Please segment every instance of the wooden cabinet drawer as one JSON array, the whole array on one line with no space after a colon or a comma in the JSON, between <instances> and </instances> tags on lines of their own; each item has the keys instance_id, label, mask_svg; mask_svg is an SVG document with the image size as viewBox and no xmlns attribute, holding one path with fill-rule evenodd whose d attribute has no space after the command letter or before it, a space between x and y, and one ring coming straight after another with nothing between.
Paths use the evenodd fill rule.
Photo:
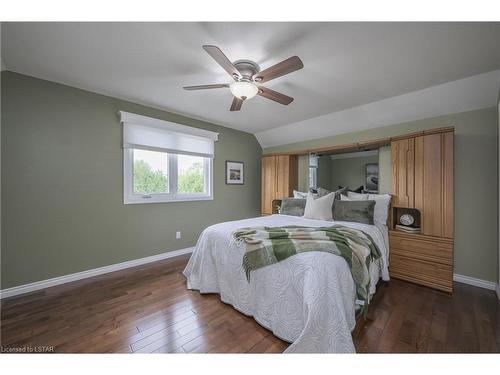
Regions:
<instances>
[{"instance_id":1,"label":"wooden cabinet drawer","mask_svg":"<svg viewBox=\"0 0 500 375\"><path fill-rule=\"evenodd\" d=\"M451 291L452 287L452 266L450 265L433 262L425 261L419 259L409 258L392 253L390 257L390 274L394 277L416 282L429 286L448 291Z\"/></svg>"},{"instance_id":2,"label":"wooden cabinet drawer","mask_svg":"<svg viewBox=\"0 0 500 375\"><path fill-rule=\"evenodd\" d=\"M404 256L424 260L430 260L446 264L452 267L453 263L453 242L443 241L438 239L432 240L424 236L420 237L416 235L403 236L391 234L390 237L390 253L396 255Z\"/></svg>"}]
</instances>

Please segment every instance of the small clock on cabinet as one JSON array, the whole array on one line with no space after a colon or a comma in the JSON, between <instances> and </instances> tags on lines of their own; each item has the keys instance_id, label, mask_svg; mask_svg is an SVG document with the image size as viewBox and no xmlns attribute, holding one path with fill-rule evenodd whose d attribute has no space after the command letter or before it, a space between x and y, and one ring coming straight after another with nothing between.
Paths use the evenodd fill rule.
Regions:
<instances>
[{"instance_id":1,"label":"small clock on cabinet","mask_svg":"<svg viewBox=\"0 0 500 375\"><path fill-rule=\"evenodd\" d=\"M402 215L401 215L400 219L400 223L404 225L408 226L412 225L415 221L414 218L411 214L407 213Z\"/></svg>"}]
</instances>

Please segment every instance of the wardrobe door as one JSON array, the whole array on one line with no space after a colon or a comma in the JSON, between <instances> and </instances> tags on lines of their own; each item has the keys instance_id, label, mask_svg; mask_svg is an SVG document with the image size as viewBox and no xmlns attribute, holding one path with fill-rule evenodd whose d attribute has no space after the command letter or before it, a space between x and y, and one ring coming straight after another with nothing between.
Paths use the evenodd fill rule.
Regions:
<instances>
[{"instance_id":1,"label":"wardrobe door","mask_svg":"<svg viewBox=\"0 0 500 375\"><path fill-rule=\"evenodd\" d=\"M424 207L424 162L423 158L424 154L424 136L414 138L415 155L414 160L414 176L415 180L414 193L414 208L418 209L422 214ZM423 230L423 225L421 225L421 230Z\"/></svg>"},{"instance_id":2,"label":"wardrobe door","mask_svg":"<svg viewBox=\"0 0 500 375\"><path fill-rule=\"evenodd\" d=\"M276 197L276 156L263 156L262 159L261 187L261 193L262 197L261 202L261 214L272 214L273 211L272 202Z\"/></svg>"},{"instance_id":3,"label":"wardrobe door","mask_svg":"<svg viewBox=\"0 0 500 375\"><path fill-rule=\"evenodd\" d=\"M293 190L297 189L298 183L298 157L295 155L280 155L276 157L276 170L277 178L276 199L281 199L285 197L293 196Z\"/></svg>"},{"instance_id":4,"label":"wardrobe door","mask_svg":"<svg viewBox=\"0 0 500 375\"><path fill-rule=\"evenodd\" d=\"M443 184L444 182L443 191L443 236L449 238L453 238L454 234L454 159L454 133L452 132L442 133L443 157Z\"/></svg>"},{"instance_id":5,"label":"wardrobe door","mask_svg":"<svg viewBox=\"0 0 500 375\"><path fill-rule=\"evenodd\" d=\"M415 155L414 142L414 138L409 138L391 142L392 174L392 193L394 197L393 205L403 207L414 208L414 194L415 190L414 185L415 178L414 171L414 161Z\"/></svg>"},{"instance_id":6,"label":"wardrobe door","mask_svg":"<svg viewBox=\"0 0 500 375\"><path fill-rule=\"evenodd\" d=\"M444 204L443 183L444 176L443 171L443 134L432 134L422 136L416 138L415 159L415 175L418 186L415 189L415 207L421 212L421 233L424 235L443 237L443 208Z\"/></svg>"},{"instance_id":7,"label":"wardrobe door","mask_svg":"<svg viewBox=\"0 0 500 375\"><path fill-rule=\"evenodd\" d=\"M285 197L289 197L290 195L289 188L290 190L290 183L289 179L290 171L290 155L280 155L276 157L276 170L277 180L276 191L276 195L275 199L281 199Z\"/></svg>"}]
</instances>

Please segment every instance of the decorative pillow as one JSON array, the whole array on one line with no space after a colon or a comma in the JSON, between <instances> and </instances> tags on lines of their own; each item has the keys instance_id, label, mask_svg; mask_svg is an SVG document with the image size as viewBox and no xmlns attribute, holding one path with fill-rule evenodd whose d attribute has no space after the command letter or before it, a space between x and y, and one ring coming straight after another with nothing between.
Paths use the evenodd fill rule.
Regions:
<instances>
[{"instance_id":1,"label":"decorative pillow","mask_svg":"<svg viewBox=\"0 0 500 375\"><path fill-rule=\"evenodd\" d=\"M320 197L325 196L331 193L332 192L328 190L321 187L318 187L317 190L317 196Z\"/></svg>"},{"instance_id":2,"label":"decorative pillow","mask_svg":"<svg viewBox=\"0 0 500 375\"><path fill-rule=\"evenodd\" d=\"M339 184L339 189L343 189L344 188L348 190L349 191L356 193L362 193L364 189L364 186L362 185L357 188L353 190L348 188L349 187L343 187L340 185Z\"/></svg>"},{"instance_id":3,"label":"decorative pillow","mask_svg":"<svg viewBox=\"0 0 500 375\"><path fill-rule=\"evenodd\" d=\"M309 193L305 192L302 192L295 190L293 190L293 197L296 198L300 198L305 199L307 198L307 194Z\"/></svg>"},{"instance_id":4,"label":"decorative pillow","mask_svg":"<svg viewBox=\"0 0 500 375\"><path fill-rule=\"evenodd\" d=\"M354 193L355 192L348 191L347 193L347 197L352 200L368 200L368 196L370 195L366 194Z\"/></svg>"},{"instance_id":5,"label":"decorative pillow","mask_svg":"<svg viewBox=\"0 0 500 375\"><path fill-rule=\"evenodd\" d=\"M350 201L342 200L336 200L333 206L332 214L333 220L338 221L345 221L356 222L373 225L374 223L374 213L375 201L371 200L354 200Z\"/></svg>"},{"instance_id":6,"label":"decorative pillow","mask_svg":"<svg viewBox=\"0 0 500 375\"><path fill-rule=\"evenodd\" d=\"M335 191L335 199L341 199L341 195L346 195L348 191L348 187L342 187L344 188L339 188L339 189Z\"/></svg>"},{"instance_id":7,"label":"decorative pillow","mask_svg":"<svg viewBox=\"0 0 500 375\"><path fill-rule=\"evenodd\" d=\"M377 225L383 225L383 226L387 225L388 216L390 203L391 199L391 194L369 194L368 197L369 200L373 200L376 202L374 210L374 223Z\"/></svg>"},{"instance_id":8,"label":"decorative pillow","mask_svg":"<svg viewBox=\"0 0 500 375\"><path fill-rule=\"evenodd\" d=\"M340 199L340 195L343 194L347 194L348 188L346 187L342 188L341 188L335 191L335 199ZM329 194L332 192L328 190L320 187L317 189L317 193L318 197L324 196Z\"/></svg>"},{"instance_id":9,"label":"decorative pillow","mask_svg":"<svg viewBox=\"0 0 500 375\"><path fill-rule=\"evenodd\" d=\"M307 197L304 212L304 217L312 219L325 220L332 220L332 207L335 196L335 193L331 193L322 197L316 197L310 192Z\"/></svg>"},{"instance_id":10,"label":"decorative pillow","mask_svg":"<svg viewBox=\"0 0 500 375\"><path fill-rule=\"evenodd\" d=\"M364 191L364 186L362 185L357 188L353 190L352 191L352 192L357 193L362 193L363 189Z\"/></svg>"},{"instance_id":11,"label":"decorative pillow","mask_svg":"<svg viewBox=\"0 0 500 375\"><path fill-rule=\"evenodd\" d=\"M295 216L303 216L306 203L306 199L298 198L283 198L282 200L280 214Z\"/></svg>"}]
</instances>

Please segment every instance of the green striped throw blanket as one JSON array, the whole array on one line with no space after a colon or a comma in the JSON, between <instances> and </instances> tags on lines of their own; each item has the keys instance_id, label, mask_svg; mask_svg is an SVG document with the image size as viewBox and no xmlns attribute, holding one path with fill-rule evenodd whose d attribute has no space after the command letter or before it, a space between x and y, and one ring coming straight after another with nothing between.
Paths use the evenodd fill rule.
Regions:
<instances>
[{"instance_id":1,"label":"green striped throw blanket","mask_svg":"<svg viewBox=\"0 0 500 375\"><path fill-rule=\"evenodd\" d=\"M250 272L259 268L276 263L296 254L309 251L319 251L331 253L345 259L349 267L356 286L357 299L363 301L363 309L366 314L369 301L369 294L370 280L369 269L370 263L378 260L381 256L380 251L371 236L359 230L340 225L334 225L330 227L311 227L295 226L273 227L259 227L243 228L233 232L233 237L237 242L246 244L246 249L242 264L248 280L250 282Z\"/></svg>"}]
</instances>

